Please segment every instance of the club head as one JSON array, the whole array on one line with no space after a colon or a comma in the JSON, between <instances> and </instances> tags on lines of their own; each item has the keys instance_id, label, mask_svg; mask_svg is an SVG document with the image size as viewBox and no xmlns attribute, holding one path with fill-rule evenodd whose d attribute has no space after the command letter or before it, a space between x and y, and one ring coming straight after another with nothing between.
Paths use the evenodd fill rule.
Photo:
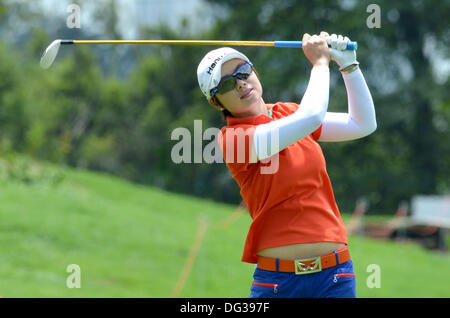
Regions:
<instances>
[{"instance_id":1,"label":"club head","mask_svg":"<svg viewBox=\"0 0 450 318\"><path fill-rule=\"evenodd\" d=\"M45 69L47 69L51 66L57 55L59 48L61 44L61 40L57 40L53 41L47 48L43 54L40 61L40 66Z\"/></svg>"}]
</instances>

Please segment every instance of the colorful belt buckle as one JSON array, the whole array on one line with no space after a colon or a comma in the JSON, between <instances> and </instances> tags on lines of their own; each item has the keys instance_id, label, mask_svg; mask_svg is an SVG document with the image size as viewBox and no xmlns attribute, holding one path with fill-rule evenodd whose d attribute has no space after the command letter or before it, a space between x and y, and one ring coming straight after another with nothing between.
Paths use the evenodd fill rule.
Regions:
<instances>
[{"instance_id":1,"label":"colorful belt buckle","mask_svg":"<svg viewBox=\"0 0 450 318\"><path fill-rule=\"evenodd\" d=\"M322 270L321 261L321 257L319 256L317 257L311 258L298 260L294 260L295 266L295 274L298 275L319 272ZM311 262L310 265L306 265L305 262Z\"/></svg>"}]
</instances>

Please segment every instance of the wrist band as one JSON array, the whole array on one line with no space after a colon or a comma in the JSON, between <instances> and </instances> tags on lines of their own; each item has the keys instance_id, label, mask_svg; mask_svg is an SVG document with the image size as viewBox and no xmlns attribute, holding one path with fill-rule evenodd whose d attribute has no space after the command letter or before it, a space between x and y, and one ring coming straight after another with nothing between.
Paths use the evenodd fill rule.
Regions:
<instances>
[{"instance_id":1,"label":"wrist band","mask_svg":"<svg viewBox=\"0 0 450 318\"><path fill-rule=\"evenodd\" d=\"M358 67L359 63L357 62L355 63L354 63L340 70L342 73L349 74L355 71Z\"/></svg>"}]
</instances>

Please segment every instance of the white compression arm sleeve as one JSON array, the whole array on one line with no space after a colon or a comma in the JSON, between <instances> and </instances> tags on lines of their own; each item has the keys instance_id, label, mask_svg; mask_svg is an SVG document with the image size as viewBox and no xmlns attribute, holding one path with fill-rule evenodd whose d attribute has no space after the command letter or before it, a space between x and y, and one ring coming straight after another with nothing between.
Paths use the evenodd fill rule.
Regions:
<instances>
[{"instance_id":1,"label":"white compression arm sleeve","mask_svg":"<svg viewBox=\"0 0 450 318\"><path fill-rule=\"evenodd\" d=\"M257 159L253 157L254 162L268 158L282 150L297 141L307 136L319 128L322 123L328 107L330 74L328 66L319 66L312 68L308 85L299 107L296 112L286 117L264 124L258 125L255 130L253 141Z\"/></svg>"},{"instance_id":2,"label":"white compression arm sleeve","mask_svg":"<svg viewBox=\"0 0 450 318\"><path fill-rule=\"evenodd\" d=\"M342 75L346 87L348 99L348 113L339 113L327 112L324 118L320 137L318 141L343 141L357 139L368 135L375 131L377 126L374 105L371 95L359 66L358 69L351 73Z\"/></svg>"}]
</instances>

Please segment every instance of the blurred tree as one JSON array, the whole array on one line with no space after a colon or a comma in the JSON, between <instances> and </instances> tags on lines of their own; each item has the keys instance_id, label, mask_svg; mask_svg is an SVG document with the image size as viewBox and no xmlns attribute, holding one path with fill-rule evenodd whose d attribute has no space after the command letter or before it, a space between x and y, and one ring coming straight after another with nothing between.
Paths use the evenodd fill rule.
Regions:
<instances>
[{"instance_id":1,"label":"blurred tree","mask_svg":"<svg viewBox=\"0 0 450 318\"><path fill-rule=\"evenodd\" d=\"M237 204L240 200L239 189L224 164L192 163L173 163L171 156L172 147L179 141L170 139L174 128L185 127L194 137L194 120L202 120L202 133L209 127L221 128L225 123L218 112L209 105L198 88L196 68L204 53L216 47L194 46L78 46L70 49L62 48L52 69L44 71L37 66L42 50L55 38L121 38L118 26L117 2L106 0L96 2L94 14L98 28L68 29L65 23L66 16L47 18L35 7L25 3L0 0L0 122L0 140L2 147L25 152L37 157L85 168L107 171L137 182L152 184L165 189ZM162 26L141 29L140 38L159 39L300 40L304 31L311 34L326 30L330 33L344 34L359 42L358 58L374 99L377 113L378 129L374 134L360 140L342 143L322 143L338 203L343 211L350 211L360 196L368 197L373 211L391 212L402 201L418 193L448 193L450 168L449 124L450 120L449 53L450 30L445 22L450 13L450 3L444 2L385 0L377 2L381 10L381 28L367 28L367 7L371 1L313 1L268 0L230 1L208 0L214 7L215 25L201 34L191 34L187 19L178 31ZM310 66L300 49L248 48L241 47L241 51L252 59L261 78L265 102L300 101L308 82ZM332 64L330 104L329 111L345 111L347 103L346 91L336 65ZM82 9L88 1L77 0ZM212 140L202 140L202 147L206 146Z\"/></svg>"},{"instance_id":2,"label":"blurred tree","mask_svg":"<svg viewBox=\"0 0 450 318\"><path fill-rule=\"evenodd\" d=\"M97 31L100 39L109 39L118 40L123 39L119 29L119 21L117 3L115 0L100 1L97 1L92 20L102 27ZM104 57L101 62L104 66L104 72L110 76L118 76L121 69L121 60L123 53L127 51L127 46L109 45L106 46L100 46L96 49L101 50L102 57L103 55Z\"/></svg>"},{"instance_id":3,"label":"blurred tree","mask_svg":"<svg viewBox=\"0 0 450 318\"><path fill-rule=\"evenodd\" d=\"M12 48L6 45L0 44L0 142L8 141L16 150L23 150L24 141L24 134L27 123L27 119L24 113L26 97L24 84L21 76L20 67L14 57L17 52Z\"/></svg>"}]
</instances>

